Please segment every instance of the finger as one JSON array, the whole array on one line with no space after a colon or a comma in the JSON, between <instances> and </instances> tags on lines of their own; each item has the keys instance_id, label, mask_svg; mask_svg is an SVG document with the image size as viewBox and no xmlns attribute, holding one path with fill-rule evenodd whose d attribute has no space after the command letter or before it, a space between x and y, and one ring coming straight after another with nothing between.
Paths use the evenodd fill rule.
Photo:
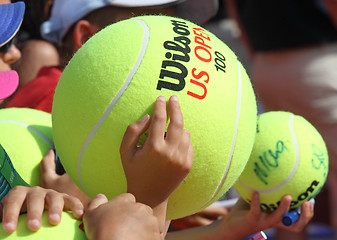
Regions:
<instances>
[{"instance_id":1,"label":"finger","mask_svg":"<svg viewBox=\"0 0 337 240\"><path fill-rule=\"evenodd\" d=\"M256 192L255 191L252 195L250 207L250 213L253 217L253 219L258 219L261 213L260 205L259 194Z\"/></svg>"},{"instance_id":2,"label":"finger","mask_svg":"<svg viewBox=\"0 0 337 240\"><path fill-rule=\"evenodd\" d=\"M192 168L194 159L194 153L192 145L192 144L190 141L188 153L188 158L191 169Z\"/></svg>"},{"instance_id":3,"label":"finger","mask_svg":"<svg viewBox=\"0 0 337 240\"><path fill-rule=\"evenodd\" d=\"M49 191L46 195L45 200L47 205L48 211L48 220L51 225L56 225L60 223L61 219L61 214L63 209L64 203L63 195L53 191Z\"/></svg>"},{"instance_id":4,"label":"finger","mask_svg":"<svg viewBox=\"0 0 337 240\"><path fill-rule=\"evenodd\" d=\"M180 107L178 99L176 95L173 95L169 100L170 121L167 131L166 140L170 145L179 145L180 143L184 128L183 116Z\"/></svg>"},{"instance_id":5,"label":"finger","mask_svg":"<svg viewBox=\"0 0 337 240\"><path fill-rule=\"evenodd\" d=\"M140 137L148 128L150 124L150 117L147 113L142 119L135 123L129 125L123 137L120 148L120 153L122 157L123 160L125 155L127 158L126 154L130 153L133 150L137 148L137 144Z\"/></svg>"},{"instance_id":6,"label":"finger","mask_svg":"<svg viewBox=\"0 0 337 240\"><path fill-rule=\"evenodd\" d=\"M145 145L149 142L156 143L160 142L159 143L164 141L164 137L166 128L167 115L166 110L166 101L164 97L163 96L159 96L156 101L154 107L154 111L149 131L149 135L146 142L145 141Z\"/></svg>"},{"instance_id":7,"label":"finger","mask_svg":"<svg viewBox=\"0 0 337 240\"><path fill-rule=\"evenodd\" d=\"M289 210L292 199L291 195L286 195L282 197L280 204L276 210L269 215L271 221L272 221L276 222L274 223L281 222L283 215L287 213Z\"/></svg>"},{"instance_id":8,"label":"finger","mask_svg":"<svg viewBox=\"0 0 337 240\"><path fill-rule=\"evenodd\" d=\"M87 207L88 210L93 210L95 209L102 204L107 203L108 201L108 200L104 194L97 194L95 198L89 202L88 206Z\"/></svg>"},{"instance_id":9,"label":"finger","mask_svg":"<svg viewBox=\"0 0 337 240\"><path fill-rule=\"evenodd\" d=\"M193 154L193 148L190 139L190 134L187 130L183 130L183 134L181 140L181 141L178 147L179 148L179 152L182 158L185 162L186 166L190 169L192 168L194 152Z\"/></svg>"},{"instance_id":10,"label":"finger","mask_svg":"<svg viewBox=\"0 0 337 240\"><path fill-rule=\"evenodd\" d=\"M81 219L84 213L84 207L81 201L77 198L72 196L66 195L64 195L64 208L62 208L66 211L72 211L73 216L77 219Z\"/></svg>"},{"instance_id":11,"label":"finger","mask_svg":"<svg viewBox=\"0 0 337 240\"><path fill-rule=\"evenodd\" d=\"M40 164L41 178L42 182L42 186L45 186L46 182L50 179L55 178L57 175L55 168L56 168L55 161L55 154L53 149L50 149L46 155L45 155Z\"/></svg>"},{"instance_id":12,"label":"finger","mask_svg":"<svg viewBox=\"0 0 337 240\"><path fill-rule=\"evenodd\" d=\"M115 198L122 198L128 201L128 202L132 202L135 203L136 201L136 199L134 195L130 193L125 193L121 194Z\"/></svg>"},{"instance_id":13,"label":"finger","mask_svg":"<svg viewBox=\"0 0 337 240\"><path fill-rule=\"evenodd\" d=\"M313 203L309 202L306 202L301 205L301 213L298 221L291 225L291 228L292 230L297 232L302 230L312 218L314 215L314 207Z\"/></svg>"},{"instance_id":14,"label":"finger","mask_svg":"<svg viewBox=\"0 0 337 240\"><path fill-rule=\"evenodd\" d=\"M51 173L56 173L55 170L55 154L53 149L49 149L47 153L42 160L40 164L42 173L47 172L45 173L53 172Z\"/></svg>"},{"instance_id":15,"label":"finger","mask_svg":"<svg viewBox=\"0 0 337 240\"><path fill-rule=\"evenodd\" d=\"M8 233L15 231L17 225L17 221L22 207L24 203L26 196L26 191L24 191L23 187L19 186L21 187L16 187L9 191L6 196L2 199L2 223L4 231Z\"/></svg>"},{"instance_id":16,"label":"finger","mask_svg":"<svg viewBox=\"0 0 337 240\"><path fill-rule=\"evenodd\" d=\"M137 202L136 204L138 208L142 209L143 210L149 214L149 215L153 215L153 209L147 205L142 203Z\"/></svg>"},{"instance_id":17,"label":"finger","mask_svg":"<svg viewBox=\"0 0 337 240\"><path fill-rule=\"evenodd\" d=\"M35 191L30 191L27 195L26 201L27 209L27 224L29 229L33 231L37 231L41 226L41 222L42 214L44 210L45 202L45 192L38 191L39 189L35 187L34 188L38 189Z\"/></svg>"}]
</instances>

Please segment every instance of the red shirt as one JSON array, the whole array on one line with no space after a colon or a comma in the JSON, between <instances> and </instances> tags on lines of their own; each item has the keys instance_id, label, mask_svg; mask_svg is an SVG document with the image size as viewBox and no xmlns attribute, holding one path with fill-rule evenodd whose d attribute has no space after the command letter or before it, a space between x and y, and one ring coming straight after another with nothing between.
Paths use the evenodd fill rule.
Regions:
<instances>
[{"instance_id":1,"label":"red shirt","mask_svg":"<svg viewBox=\"0 0 337 240\"><path fill-rule=\"evenodd\" d=\"M6 108L15 107L20 107L31 108L40 110L51 113L54 94L57 84L62 73L61 69L57 67L43 67L39 72L36 78L27 84L17 92L15 94L11 99L6 106Z\"/></svg>"}]
</instances>

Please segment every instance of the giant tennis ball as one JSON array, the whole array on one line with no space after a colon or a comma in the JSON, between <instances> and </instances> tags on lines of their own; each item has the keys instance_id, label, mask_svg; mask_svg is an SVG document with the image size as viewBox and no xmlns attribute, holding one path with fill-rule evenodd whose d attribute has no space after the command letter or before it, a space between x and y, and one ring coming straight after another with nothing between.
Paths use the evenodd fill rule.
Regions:
<instances>
[{"instance_id":1,"label":"giant tennis ball","mask_svg":"<svg viewBox=\"0 0 337 240\"><path fill-rule=\"evenodd\" d=\"M87 239L84 232L81 228L81 221L76 220L71 214L66 212L62 212L61 218L61 222L55 226L51 225L48 221L48 212L44 212L42 216L41 223L41 228L35 232L28 229L27 224L27 215L25 214L19 216L17 227L16 231L8 235L3 229L2 224L0 224L0 239L4 239L8 240L12 239L43 240L57 240L61 239L66 240L83 240Z\"/></svg>"},{"instance_id":2,"label":"giant tennis ball","mask_svg":"<svg viewBox=\"0 0 337 240\"><path fill-rule=\"evenodd\" d=\"M278 206L283 195L290 194L293 199L291 205L291 209L300 206L303 202L315 197L323 186L326 180L328 172L328 155L325 143L318 131L304 118L289 112L277 111L273 112L267 112L259 115L255 143L249 160L243 172L234 187L243 198L249 203L253 191L258 192L260 196L260 208L269 212L275 210Z\"/></svg>"},{"instance_id":3,"label":"giant tennis ball","mask_svg":"<svg viewBox=\"0 0 337 240\"><path fill-rule=\"evenodd\" d=\"M53 143L51 121L51 114L38 110L26 108L8 108L0 110L0 143L8 154L14 167L25 182L33 186L40 185L40 170L39 165L43 157L47 154L48 150L54 147Z\"/></svg>"},{"instance_id":4,"label":"giant tennis ball","mask_svg":"<svg viewBox=\"0 0 337 240\"><path fill-rule=\"evenodd\" d=\"M54 143L66 171L83 191L93 198L98 193L103 193L111 198L126 191L126 180L120 158L119 150L122 138L128 125L139 120L147 113L152 114L154 102L158 96L163 95L167 99L172 95L178 95L184 119L184 126L190 132L194 153L194 160L192 170L170 197L168 205L167 218L174 219L195 213L216 200L232 186L242 171L248 159L254 141L256 124L256 100L250 81L243 67L229 47L212 34L199 26L182 19L162 16L142 16L118 22L107 27L88 40L75 54L63 72L55 92L52 114Z\"/></svg>"}]
</instances>

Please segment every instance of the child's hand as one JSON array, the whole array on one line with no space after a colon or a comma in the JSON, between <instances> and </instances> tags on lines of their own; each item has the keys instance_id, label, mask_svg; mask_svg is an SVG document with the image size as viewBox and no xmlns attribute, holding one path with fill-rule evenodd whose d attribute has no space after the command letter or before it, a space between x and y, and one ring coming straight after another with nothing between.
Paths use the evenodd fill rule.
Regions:
<instances>
[{"instance_id":1,"label":"child's hand","mask_svg":"<svg viewBox=\"0 0 337 240\"><path fill-rule=\"evenodd\" d=\"M252 197L252 201L250 207L245 201L240 198L229 214L224 218L221 224L221 230L227 237L228 233L231 236L227 239L241 239L259 231L264 230L270 228L278 228L287 229L288 231L299 232L306 226L313 216L314 212L312 203L306 202L302 204L302 211L299 220L290 226L284 226L282 222L282 218L289 210L290 204L293 198L289 195L285 195L281 200L279 207L274 212L270 213L263 212L260 208L259 203L260 205L258 193L254 193Z\"/></svg>"},{"instance_id":2,"label":"child's hand","mask_svg":"<svg viewBox=\"0 0 337 240\"><path fill-rule=\"evenodd\" d=\"M133 194L125 193L114 198L109 201L103 194L100 194L88 204L88 207L84 215L83 220L85 231L88 238L97 240L104 239L118 239L131 240L135 239L144 240L157 240L161 239L157 218L153 216L153 210L148 206L140 203L136 203Z\"/></svg>"},{"instance_id":3,"label":"child's hand","mask_svg":"<svg viewBox=\"0 0 337 240\"><path fill-rule=\"evenodd\" d=\"M192 168L193 158L193 151L190 139L190 135L188 131L184 130L183 118L177 97L173 96L169 99L170 121L165 137L167 117L165 97L157 97L155 104L152 122L148 114L142 120L130 125L126 131L120 147L120 152L123 166L127 181L127 191L135 196L137 201L148 205L153 208L154 214L161 222L160 228L162 233L166 234L165 226L167 201L171 193L176 189ZM149 127L149 133L144 146L136 146L140 137Z\"/></svg>"},{"instance_id":4,"label":"child's hand","mask_svg":"<svg viewBox=\"0 0 337 240\"><path fill-rule=\"evenodd\" d=\"M90 198L83 192L82 192L72 180L67 173L60 175L57 174L55 168L55 155L54 150L50 149L46 155L42 160L40 164L41 178L41 186L48 189L52 189L61 193L65 193L72 196L79 198L85 208L90 200Z\"/></svg>"},{"instance_id":5,"label":"child's hand","mask_svg":"<svg viewBox=\"0 0 337 240\"><path fill-rule=\"evenodd\" d=\"M137 202L141 202L153 207L167 200L170 195L187 175L191 169L193 160L193 150L191 145L189 132L184 129L183 118L177 97L173 96L169 99L170 122L165 136L167 118L165 97L157 97L155 104L152 122L148 114L141 120L129 126L125 133L120 149L121 157L127 181L127 190L136 197ZM150 128L148 137L143 147L137 146L138 139L145 132L148 127Z\"/></svg>"},{"instance_id":6,"label":"child's hand","mask_svg":"<svg viewBox=\"0 0 337 240\"><path fill-rule=\"evenodd\" d=\"M8 233L14 232L17 226L17 222L20 212L27 212L27 224L29 229L36 232L41 226L41 219L44 209L48 209L48 219L50 224L57 225L61 220L61 214L62 210L70 210L75 218L80 219L83 214L83 206L79 199L71 196L48 189L46 189L36 186L37 187L16 186L8 192L6 196L2 199L1 204L2 222L4 231Z\"/></svg>"}]
</instances>

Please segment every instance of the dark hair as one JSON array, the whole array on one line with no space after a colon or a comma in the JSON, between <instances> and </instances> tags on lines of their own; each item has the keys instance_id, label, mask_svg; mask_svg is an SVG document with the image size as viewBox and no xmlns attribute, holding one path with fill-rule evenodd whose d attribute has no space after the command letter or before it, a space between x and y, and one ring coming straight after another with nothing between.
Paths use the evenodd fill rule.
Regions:
<instances>
[{"instance_id":1,"label":"dark hair","mask_svg":"<svg viewBox=\"0 0 337 240\"><path fill-rule=\"evenodd\" d=\"M24 18L20 29L18 34L18 38L19 42L22 42L27 40L36 39L42 39L40 31L40 27L43 22L48 18L49 13L48 12L46 16L45 10L46 4L53 0L23 0L24 1L26 6ZM22 0L12 0L12 2L17 2L22 1Z\"/></svg>"},{"instance_id":2,"label":"dark hair","mask_svg":"<svg viewBox=\"0 0 337 240\"><path fill-rule=\"evenodd\" d=\"M121 15L130 17L136 16L138 13L143 15L148 14L157 14L161 12L164 13L169 12L172 14L176 11L176 6L165 7L161 8L131 8L133 9L122 7L106 6L95 10L83 17L81 20L86 20L92 24L97 26L101 29L118 21ZM61 64L64 65L68 63L72 56L74 48L73 43L73 36L74 24L68 31L62 40L62 45L60 46L61 58Z\"/></svg>"}]
</instances>

